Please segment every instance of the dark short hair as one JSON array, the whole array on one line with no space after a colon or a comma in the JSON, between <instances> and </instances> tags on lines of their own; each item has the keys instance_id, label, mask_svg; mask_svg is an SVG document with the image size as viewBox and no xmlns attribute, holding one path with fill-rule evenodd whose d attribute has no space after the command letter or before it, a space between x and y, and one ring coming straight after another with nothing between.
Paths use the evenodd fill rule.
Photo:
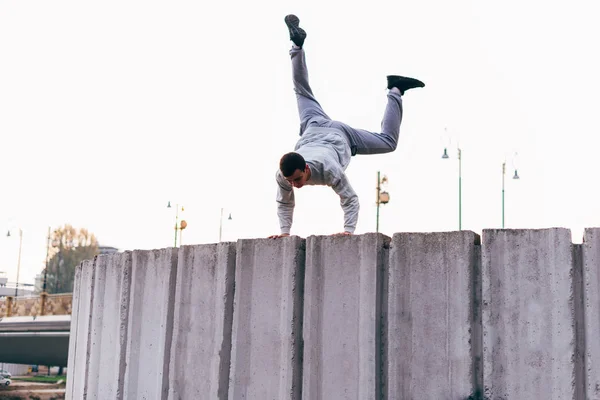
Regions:
<instances>
[{"instance_id":1,"label":"dark short hair","mask_svg":"<svg viewBox=\"0 0 600 400\"><path fill-rule=\"evenodd\" d=\"M298 169L304 171L306 166L306 162L302 155L294 152L290 152L282 156L280 163L280 169L284 177L288 177L292 175Z\"/></svg>"}]
</instances>

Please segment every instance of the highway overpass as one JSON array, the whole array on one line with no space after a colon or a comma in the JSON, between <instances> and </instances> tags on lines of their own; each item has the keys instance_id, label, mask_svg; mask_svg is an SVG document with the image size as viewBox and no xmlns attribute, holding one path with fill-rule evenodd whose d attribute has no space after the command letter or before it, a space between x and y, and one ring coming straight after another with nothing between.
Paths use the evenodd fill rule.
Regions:
<instances>
[{"instance_id":1,"label":"highway overpass","mask_svg":"<svg viewBox=\"0 0 600 400\"><path fill-rule=\"evenodd\" d=\"M57 316L29 316L5 317L0 319L0 362L19 364L46 365L67 367L71 315L59 315Z\"/></svg>"}]
</instances>

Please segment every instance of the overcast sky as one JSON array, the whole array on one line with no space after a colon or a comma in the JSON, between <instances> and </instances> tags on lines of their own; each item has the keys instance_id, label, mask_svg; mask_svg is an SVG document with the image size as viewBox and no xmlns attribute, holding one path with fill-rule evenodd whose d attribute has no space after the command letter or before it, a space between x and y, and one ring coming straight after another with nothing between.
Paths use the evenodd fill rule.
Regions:
<instances>
[{"instance_id":1,"label":"overcast sky","mask_svg":"<svg viewBox=\"0 0 600 400\"><path fill-rule=\"evenodd\" d=\"M458 230L458 178L457 143L462 150L462 227L476 232L501 226L502 163L506 160L506 228L570 227L575 242L580 242L584 227L600 226L598 178L600 65L596 49L599 32L597 5L590 0L552 1L401 0L360 2L308 0L298 1L171 2L141 1L4 1L0 3L0 152L1 167L0 229L16 229L10 238L0 235L0 271L6 271L11 282L16 279L19 228L24 229L20 282L31 282L44 266L47 230L67 223L92 231L102 244L125 250L173 246L174 208L166 209L167 202L183 205L188 228L183 232L183 244L218 242L221 206L224 210L223 240L263 237L280 232L276 214L274 174L282 154L294 148L299 125L288 52L291 43L282 18L294 12L309 35L305 44L311 86L328 115L358 128L378 131L386 102L386 74L400 74L422 79L427 87L406 92L399 147L391 154L354 157L346 172L362 203L356 234L375 231L377 170L388 176L391 201L380 209L380 231L388 233ZM343 215L337 195L328 187L306 187L296 192L297 205L292 233L302 237L343 231ZM452 139L447 160L442 160L445 128ZM514 153L521 180L512 181Z\"/></svg>"}]
</instances>

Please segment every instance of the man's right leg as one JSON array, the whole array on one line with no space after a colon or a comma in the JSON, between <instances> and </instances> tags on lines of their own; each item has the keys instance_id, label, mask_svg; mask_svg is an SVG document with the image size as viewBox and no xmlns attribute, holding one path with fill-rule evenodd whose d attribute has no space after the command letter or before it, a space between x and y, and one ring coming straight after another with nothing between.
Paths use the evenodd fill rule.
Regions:
<instances>
[{"instance_id":1,"label":"man's right leg","mask_svg":"<svg viewBox=\"0 0 600 400\"><path fill-rule=\"evenodd\" d=\"M306 34L298 25L299 21L297 17L289 14L285 19L286 24L290 31L290 39L298 43L290 49L290 53L292 64L292 76L297 99L299 116L301 124L300 129L300 136L308 126L320 126L323 122L332 120L324 111L316 99L309 84L308 73L304 51L302 47ZM299 35L300 31L303 35L299 41L295 36Z\"/></svg>"},{"instance_id":2,"label":"man's right leg","mask_svg":"<svg viewBox=\"0 0 600 400\"><path fill-rule=\"evenodd\" d=\"M397 147L403 113L403 96L405 91L417 87L423 87L424 83L416 79L398 76L388 76L388 89L390 89L387 95L388 99L381 125L381 132L377 133L368 131L363 129L356 129L344 123L337 121L332 121L332 127L340 129L349 137L353 147L353 154L376 154L393 152Z\"/></svg>"}]
</instances>

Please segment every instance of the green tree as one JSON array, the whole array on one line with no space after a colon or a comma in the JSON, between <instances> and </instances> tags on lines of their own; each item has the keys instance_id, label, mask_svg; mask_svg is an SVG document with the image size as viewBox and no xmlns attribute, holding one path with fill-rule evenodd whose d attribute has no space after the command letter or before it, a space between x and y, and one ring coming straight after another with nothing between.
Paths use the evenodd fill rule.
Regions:
<instances>
[{"instance_id":1,"label":"green tree","mask_svg":"<svg viewBox=\"0 0 600 400\"><path fill-rule=\"evenodd\" d=\"M46 293L68 293L73 291L74 276L76 267L84 260L91 259L98 254L98 242L95 236L85 229L76 229L70 225L66 225L55 230L51 236L51 257L48 263Z\"/></svg>"}]
</instances>

